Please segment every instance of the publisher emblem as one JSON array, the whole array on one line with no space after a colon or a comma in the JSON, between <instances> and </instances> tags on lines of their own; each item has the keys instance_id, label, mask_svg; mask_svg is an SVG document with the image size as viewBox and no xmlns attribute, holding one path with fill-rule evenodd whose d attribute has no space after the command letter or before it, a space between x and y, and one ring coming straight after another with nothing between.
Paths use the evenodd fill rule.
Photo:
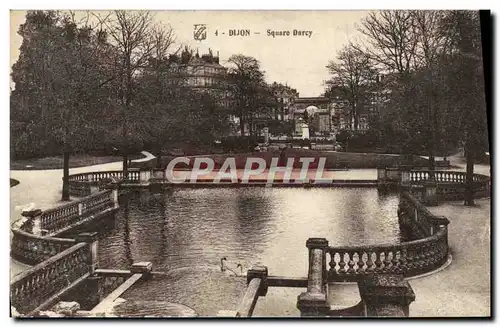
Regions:
<instances>
[{"instance_id":1,"label":"publisher emblem","mask_svg":"<svg viewBox=\"0 0 500 327\"><path fill-rule=\"evenodd\" d=\"M194 39L198 41L201 41L206 39L206 25L204 24L195 24L194 27Z\"/></svg>"}]
</instances>

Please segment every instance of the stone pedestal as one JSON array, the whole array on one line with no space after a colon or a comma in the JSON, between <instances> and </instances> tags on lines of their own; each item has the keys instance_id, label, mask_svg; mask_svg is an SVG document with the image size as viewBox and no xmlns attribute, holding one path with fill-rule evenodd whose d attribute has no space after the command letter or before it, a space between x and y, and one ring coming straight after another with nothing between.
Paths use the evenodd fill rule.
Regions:
<instances>
[{"instance_id":1,"label":"stone pedestal","mask_svg":"<svg viewBox=\"0 0 500 327\"><path fill-rule=\"evenodd\" d=\"M138 263L133 263L131 267L130 266L130 271L135 274L139 273L143 275L142 279L150 279L152 276L152 272L153 266L151 262L136 262Z\"/></svg>"},{"instance_id":2,"label":"stone pedestal","mask_svg":"<svg viewBox=\"0 0 500 327\"><path fill-rule=\"evenodd\" d=\"M406 167L401 167L400 170L400 191L405 191L409 190L411 186L411 182L410 169Z\"/></svg>"},{"instance_id":3,"label":"stone pedestal","mask_svg":"<svg viewBox=\"0 0 500 327\"><path fill-rule=\"evenodd\" d=\"M423 201L426 206L437 206L438 204L437 191L437 185L436 181L426 181L424 184L423 197Z\"/></svg>"},{"instance_id":4,"label":"stone pedestal","mask_svg":"<svg viewBox=\"0 0 500 327\"><path fill-rule=\"evenodd\" d=\"M378 167L377 170L377 189L380 191L386 191L386 189L387 189L385 184L386 182L386 168L384 167Z\"/></svg>"},{"instance_id":5,"label":"stone pedestal","mask_svg":"<svg viewBox=\"0 0 500 327\"><path fill-rule=\"evenodd\" d=\"M380 275L367 276L358 282L358 286L360 295L365 307L365 315L369 317L400 316L409 317L409 306L415 299L415 295L409 283L404 279L403 275L379 274Z\"/></svg>"},{"instance_id":6,"label":"stone pedestal","mask_svg":"<svg viewBox=\"0 0 500 327\"><path fill-rule=\"evenodd\" d=\"M32 232L34 235L41 236L45 235L47 231L41 229L41 217L42 211L39 209L33 209L31 210L23 210L21 213L22 216L28 219L32 227Z\"/></svg>"},{"instance_id":7,"label":"stone pedestal","mask_svg":"<svg viewBox=\"0 0 500 327\"><path fill-rule=\"evenodd\" d=\"M91 269L90 270L91 274L93 274L97 268L98 262L97 252L98 246L98 233L96 232L89 232L85 233L81 233L76 236L76 241L78 242L82 242L89 243L90 245L90 249L91 253L90 260L89 264Z\"/></svg>"},{"instance_id":8,"label":"stone pedestal","mask_svg":"<svg viewBox=\"0 0 500 327\"><path fill-rule=\"evenodd\" d=\"M260 296L264 296L267 294L268 288L268 284L267 279L268 275L268 271L267 267L263 266L255 266L257 267L253 267L247 271L247 284L249 284L252 279L257 278L261 279L261 282L258 294Z\"/></svg>"},{"instance_id":9,"label":"stone pedestal","mask_svg":"<svg viewBox=\"0 0 500 327\"><path fill-rule=\"evenodd\" d=\"M314 293L304 292L299 295L297 301L297 307L300 311L302 317L322 317L327 316L330 310L330 307L327 300L326 293Z\"/></svg>"},{"instance_id":10,"label":"stone pedestal","mask_svg":"<svg viewBox=\"0 0 500 327\"><path fill-rule=\"evenodd\" d=\"M309 264L311 267L311 262L313 255L313 250L315 249L319 249L323 250L322 265L323 276L323 280L326 284L327 279L326 260L326 251L329 245L328 239L324 238L309 238L306 242L306 246L308 249L309 260Z\"/></svg>"},{"instance_id":11,"label":"stone pedestal","mask_svg":"<svg viewBox=\"0 0 500 327\"><path fill-rule=\"evenodd\" d=\"M149 181L152 175L150 170L141 170L139 174L139 178L140 184L147 184Z\"/></svg>"},{"instance_id":12,"label":"stone pedestal","mask_svg":"<svg viewBox=\"0 0 500 327\"><path fill-rule=\"evenodd\" d=\"M300 294L297 299L297 307L301 312L301 316L309 317L320 316L324 316L328 315L330 308L327 297L326 286L327 279L326 260L326 252L328 245L328 241L324 238L311 238L307 240L306 244L309 254L308 281L308 287L307 291ZM318 273L318 268L321 263L321 273ZM317 261L321 258L321 262Z\"/></svg>"},{"instance_id":13,"label":"stone pedestal","mask_svg":"<svg viewBox=\"0 0 500 327\"><path fill-rule=\"evenodd\" d=\"M106 189L111 189L111 200L114 204L114 208L118 208L119 206L119 184L115 182L113 182L106 185Z\"/></svg>"}]
</instances>

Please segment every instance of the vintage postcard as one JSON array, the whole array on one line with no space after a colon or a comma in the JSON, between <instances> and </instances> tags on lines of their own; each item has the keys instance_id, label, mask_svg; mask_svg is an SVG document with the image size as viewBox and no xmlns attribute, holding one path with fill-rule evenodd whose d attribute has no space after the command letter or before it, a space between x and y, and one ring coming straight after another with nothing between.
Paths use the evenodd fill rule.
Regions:
<instances>
[{"instance_id":1,"label":"vintage postcard","mask_svg":"<svg viewBox=\"0 0 500 327\"><path fill-rule=\"evenodd\" d=\"M39 317L183 317L187 318L304 317L491 317L491 176L488 118L491 59L490 11L455 10L295 11L249 11L11 10L10 15L10 311L14 318Z\"/></svg>"}]
</instances>

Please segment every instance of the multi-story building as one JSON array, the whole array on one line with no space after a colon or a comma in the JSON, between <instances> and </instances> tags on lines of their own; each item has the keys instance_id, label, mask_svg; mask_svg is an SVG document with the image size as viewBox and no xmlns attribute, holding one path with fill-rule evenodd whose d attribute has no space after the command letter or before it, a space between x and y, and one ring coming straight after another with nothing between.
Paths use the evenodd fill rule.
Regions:
<instances>
[{"instance_id":1,"label":"multi-story building","mask_svg":"<svg viewBox=\"0 0 500 327\"><path fill-rule=\"evenodd\" d=\"M216 99L226 106L230 106L229 99L229 92L227 68L223 66L219 63L219 53L215 57L210 49L207 54L199 55L198 51L194 55L192 50L185 48L179 56L175 55L170 56L169 60L168 71L172 74L169 77L169 82L181 84L196 91L203 92L209 92L213 94Z\"/></svg>"},{"instance_id":2,"label":"multi-story building","mask_svg":"<svg viewBox=\"0 0 500 327\"><path fill-rule=\"evenodd\" d=\"M227 68L219 64L219 56L214 57L211 53L200 56L196 53L185 66L185 76L187 85L195 89L206 90L214 89L223 90L227 89Z\"/></svg>"}]
</instances>

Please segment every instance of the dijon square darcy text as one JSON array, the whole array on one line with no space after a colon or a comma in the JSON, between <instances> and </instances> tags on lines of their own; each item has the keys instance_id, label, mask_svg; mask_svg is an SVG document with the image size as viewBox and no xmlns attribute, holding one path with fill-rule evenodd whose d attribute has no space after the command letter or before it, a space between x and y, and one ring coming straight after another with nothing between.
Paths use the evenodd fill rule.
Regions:
<instances>
[{"instance_id":1,"label":"dijon square darcy text","mask_svg":"<svg viewBox=\"0 0 500 327\"><path fill-rule=\"evenodd\" d=\"M294 29L290 31L291 30L275 30L267 29L266 33L268 37L269 36L274 38L277 37L301 36L305 36L311 38L313 31L311 30L302 30Z\"/></svg>"},{"instance_id":2,"label":"dijon square darcy text","mask_svg":"<svg viewBox=\"0 0 500 327\"><path fill-rule=\"evenodd\" d=\"M313 30L301 30L297 29L289 30L276 30L266 29L266 35L273 38L280 37L305 37L312 38ZM223 35L227 35L231 37L248 37L254 35L259 35L262 33L258 31L252 31L249 29L228 29L230 30L218 32L220 31L218 30L215 31L215 36Z\"/></svg>"}]
</instances>

